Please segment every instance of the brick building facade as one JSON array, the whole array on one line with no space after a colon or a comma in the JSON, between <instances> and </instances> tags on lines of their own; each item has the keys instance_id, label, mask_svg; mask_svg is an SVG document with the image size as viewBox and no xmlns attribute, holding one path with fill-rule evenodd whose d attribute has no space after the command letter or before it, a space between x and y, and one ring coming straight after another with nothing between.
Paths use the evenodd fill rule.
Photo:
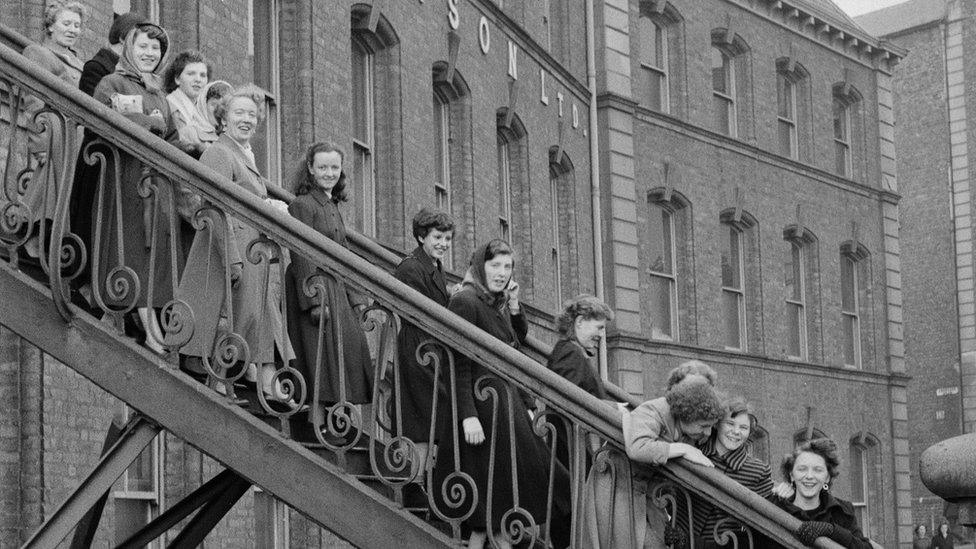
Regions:
<instances>
[{"instance_id":1,"label":"brick building facade","mask_svg":"<svg viewBox=\"0 0 976 549\"><path fill-rule=\"evenodd\" d=\"M972 200L969 182L973 173L967 138L973 134L970 117L974 67L966 54L976 46L976 27L969 22L976 10L972 3L941 0L937 2L911 1L862 16L857 20L865 29L909 51L894 77L896 119L900 122L894 137L899 154L903 256L906 362L913 381L909 386L910 447L914 474L920 454L933 443L976 429L976 317L974 313ZM947 513L952 520L953 510L926 489L916 473L911 492L916 521L936 527Z\"/></svg>"},{"instance_id":2,"label":"brick building facade","mask_svg":"<svg viewBox=\"0 0 976 549\"><path fill-rule=\"evenodd\" d=\"M344 206L347 223L397 249L411 249L410 219L420 207L437 205L453 212L459 224L451 270L461 275L476 244L501 235L511 239L518 253L518 275L526 299L540 310L536 325L551 329L551 314L565 298L594 290L585 27L583 4L463 1L232 0L93 0L78 51L85 60L102 46L114 13L138 10L168 30L173 50L198 49L214 64L214 77L235 83L254 82L267 91L268 120L255 144L259 167L273 182L287 187L307 145L329 139L345 149L352 199ZM0 392L5 398L0 420L0 546L19 545L65 498L71 489L96 463L110 420L125 411L123 404L8 332L3 333ZM220 466L173 436L160 437L153 454L135 465L109 501L96 546L120 541L142 521L187 494L219 471ZM252 489L207 540L207 547L329 547L346 545ZM0 4L1 23L37 41L43 37L43 0Z\"/></svg>"},{"instance_id":3,"label":"brick building facade","mask_svg":"<svg viewBox=\"0 0 976 549\"><path fill-rule=\"evenodd\" d=\"M607 293L617 313L616 334L610 337L611 371L626 390L651 396L664 391L664 372L684 359L699 358L717 367L724 390L743 395L755 404L765 437L755 450L774 464L808 431L828 435L838 443L844 460L835 493L866 506L859 511L867 532L885 548L911 544L911 524L906 375L903 350L897 192L893 138L891 71L900 53L870 37L829 1L760 2L668 0L604 1L597 14L600 157Z\"/></svg>"},{"instance_id":4,"label":"brick building facade","mask_svg":"<svg viewBox=\"0 0 976 549\"><path fill-rule=\"evenodd\" d=\"M719 369L722 388L753 401L764 429L754 451L774 464L806 433L827 434L839 443L845 463L836 493L855 502L870 534L886 548L910 543L911 516L905 373L902 339L897 191L892 145L891 66L899 54L862 32L827 0L767 3L743 0L594 0L600 224L594 232L584 2L473 0L173 0L96 1L80 47L83 58L92 55L106 35L111 12L138 8L168 29L176 49L198 48L213 61L218 79L256 82L267 91L270 117L257 148L260 167L274 181L287 182L305 147L315 140L334 140L345 148L353 198L344 211L348 223L394 248L410 247L409 219L424 204L450 208L459 222L452 268L460 274L475 244L496 236L511 238L518 254L516 276L538 312L533 333L551 340L551 315L565 297L596 290L595 255L603 254L602 275L608 300L618 313L609 342L610 377L633 393L653 397L663 392L663 372L686 358L701 358ZM45 362L7 333L2 364L19 413L0 415L4 476L21 484L2 483L2 535L24 537L96 460L108 421L123 406L62 366ZM171 437L157 453L158 485L146 504L151 512L192 489L217 470L210 461ZM279 510L269 498L249 493L211 539L214 546L273 546L246 536L248 523L268 533ZM2 21L35 39L41 38L41 0L0 5ZM290 533L293 546L331 545L337 541L293 516ZM121 529L112 522L102 535L119 537ZM126 512L114 501L107 518Z\"/></svg>"}]
</instances>

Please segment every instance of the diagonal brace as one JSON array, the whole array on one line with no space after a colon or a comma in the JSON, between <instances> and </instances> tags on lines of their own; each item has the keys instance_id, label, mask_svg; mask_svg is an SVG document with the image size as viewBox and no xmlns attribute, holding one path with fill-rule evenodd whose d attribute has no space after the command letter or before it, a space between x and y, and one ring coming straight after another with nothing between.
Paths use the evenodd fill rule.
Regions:
<instances>
[{"instance_id":1,"label":"diagonal brace","mask_svg":"<svg viewBox=\"0 0 976 549\"><path fill-rule=\"evenodd\" d=\"M84 516L112 486L115 482L159 433L160 427L141 415L136 415L128 423L117 441L105 454L93 470L22 548L29 549L54 547L61 543Z\"/></svg>"},{"instance_id":2,"label":"diagonal brace","mask_svg":"<svg viewBox=\"0 0 976 549\"><path fill-rule=\"evenodd\" d=\"M192 492L117 546L116 549L136 549L144 547L184 519L205 504L222 494L239 476L230 469L225 469Z\"/></svg>"},{"instance_id":3,"label":"diagonal brace","mask_svg":"<svg viewBox=\"0 0 976 549\"><path fill-rule=\"evenodd\" d=\"M173 541L168 545L166 549L193 549L199 546L205 538L251 486L251 482L235 474L229 485L206 504L190 521Z\"/></svg>"}]
</instances>

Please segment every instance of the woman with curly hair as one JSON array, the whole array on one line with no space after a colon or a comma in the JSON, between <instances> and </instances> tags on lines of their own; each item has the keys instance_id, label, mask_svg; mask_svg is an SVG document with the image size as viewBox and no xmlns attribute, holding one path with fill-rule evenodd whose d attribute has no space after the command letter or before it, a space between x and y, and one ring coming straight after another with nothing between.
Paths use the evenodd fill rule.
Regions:
<instances>
[{"instance_id":1,"label":"woman with curly hair","mask_svg":"<svg viewBox=\"0 0 976 549\"><path fill-rule=\"evenodd\" d=\"M608 399L603 383L591 359L597 352L604 336L607 322L612 321L614 316L609 306L595 296L583 294L567 301L562 312L556 320L556 327L560 336L548 358L547 367L564 378L570 381L597 398L604 400ZM551 421L557 432L557 459L568 468L570 462L568 441L570 431L562 417L553 416Z\"/></svg>"},{"instance_id":2,"label":"woman with curly hair","mask_svg":"<svg viewBox=\"0 0 976 549\"><path fill-rule=\"evenodd\" d=\"M871 543L858 526L852 504L830 494L831 483L839 474L839 461L836 444L826 437L805 442L784 458L781 468L782 474L792 487L793 496L785 497L774 495L770 498L775 504L803 522L794 535L802 542L812 546L818 537L826 537L849 549L872 549ZM756 547L780 547L776 544L763 544Z\"/></svg>"},{"instance_id":3,"label":"woman with curly hair","mask_svg":"<svg viewBox=\"0 0 976 549\"><path fill-rule=\"evenodd\" d=\"M662 465L673 459L681 458L691 463L712 467L712 463L696 446L708 437L714 424L725 416L725 409L719 396L705 375L685 373L685 378L669 388L665 396L645 402L631 412L624 412L622 420L626 457L610 447L598 454L585 489L582 534L583 546L602 549L621 547L663 548L668 546L683 547L687 540L681 528L671 528L668 513L647 502L647 490L639 487L644 481L633 474L631 460L652 465ZM679 520L686 524L683 531L687 531L688 513L677 510Z\"/></svg>"}]
</instances>

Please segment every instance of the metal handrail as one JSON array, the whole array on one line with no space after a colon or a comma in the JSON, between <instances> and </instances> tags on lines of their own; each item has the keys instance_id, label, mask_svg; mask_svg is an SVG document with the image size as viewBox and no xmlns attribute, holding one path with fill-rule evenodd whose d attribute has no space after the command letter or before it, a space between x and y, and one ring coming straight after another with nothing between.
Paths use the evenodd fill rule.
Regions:
<instances>
[{"instance_id":1,"label":"metal handrail","mask_svg":"<svg viewBox=\"0 0 976 549\"><path fill-rule=\"evenodd\" d=\"M175 183L188 184L206 200L254 227L272 239L309 258L322 270L354 289L371 294L387 303L394 304L398 315L511 383L553 404L561 414L585 425L595 433L619 446L623 445L620 414L614 406L598 399L521 353L482 331L395 278L388 272L289 216L285 216L259 198L191 158L175 147L47 72L6 45L0 44L0 71L26 90L63 114L80 122L108 142L150 166ZM704 497L760 532L795 547L800 546L792 535L801 522L715 470L673 461L655 469L690 491ZM834 543L820 539L818 547L840 547Z\"/></svg>"}]
</instances>

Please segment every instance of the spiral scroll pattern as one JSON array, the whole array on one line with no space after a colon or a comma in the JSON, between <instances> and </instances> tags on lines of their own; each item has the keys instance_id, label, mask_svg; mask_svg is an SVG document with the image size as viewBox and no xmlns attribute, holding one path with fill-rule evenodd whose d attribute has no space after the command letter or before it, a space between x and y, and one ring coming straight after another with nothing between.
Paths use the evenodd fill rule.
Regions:
<instances>
[{"instance_id":1,"label":"spiral scroll pattern","mask_svg":"<svg viewBox=\"0 0 976 549\"><path fill-rule=\"evenodd\" d=\"M213 352L209 358L204 357L203 364L209 375L218 380L232 382L242 377L246 371L245 367L234 368L235 365L248 364L250 355L248 345L243 337L236 333L231 332L220 335L215 342Z\"/></svg>"},{"instance_id":2,"label":"spiral scroll pattern","mask_svg":"<svg viewBox=\"0 0 976 549\"><path fill-rule=\"evenodd\" d=\"M62 238L61 246L59 251L58 262L62 278L66 280L72 280L81 274L84 270L87 264L87 256L85 244L79 236L73 233L66 233Z\"/></svg>"},{"instance_id":3,"label":"spiral scroll pattern","mask_svg":"<svg viewBox=\"0 0 976 549\"><path fill-rule=\"evenodd\" d=\"M195 325L194 313L189 304L181 300L172 300L165 304L160 311L160 325L163 335L162 344L168 348L178 348L187 344L192 337Z\"/></svg>"},{"instance_id":4,"label":"spiral scroll pattern","mask_svg":"<svg viewBox=\"0 0 976 549\"><path fill-rule=\"evenodd\" d=\"M539 536L539 529L533 516L525 509L518 506L508 510L502 515L500 523L501 528L507 539L513 545L517 545L527 541L530 547L534 546Z\"/></svg>"},{"instance_id":5,"label":"spiral scroll pattern","mask_svg":"<svg viewBox=\"0 0 976 549\"><path fill-rule=\"evenodd\" d=\"M289 418L303 409L307 394L307 386L303 376L295 369L289 366L284 366L277 369L268 382L276 393L281 393L274 399L269 399L262 390L257 391L259 401L263 409L269 414L282 419Z\"/></svg>"},{"instance_id":6,"label":"spiral scroll pattern","mask_svg":"<svg viewBox=\"0 0 976 549\"><path fill-rule=\"evenodd\" d=\"M140 292L141 286L139 278L135 271L129 267L121 265L113 268L105 275L104 285L105 297L104 303L100 304L104 310L119 314L128 312L135 308Z\"/></svg>"}]
</instances>

